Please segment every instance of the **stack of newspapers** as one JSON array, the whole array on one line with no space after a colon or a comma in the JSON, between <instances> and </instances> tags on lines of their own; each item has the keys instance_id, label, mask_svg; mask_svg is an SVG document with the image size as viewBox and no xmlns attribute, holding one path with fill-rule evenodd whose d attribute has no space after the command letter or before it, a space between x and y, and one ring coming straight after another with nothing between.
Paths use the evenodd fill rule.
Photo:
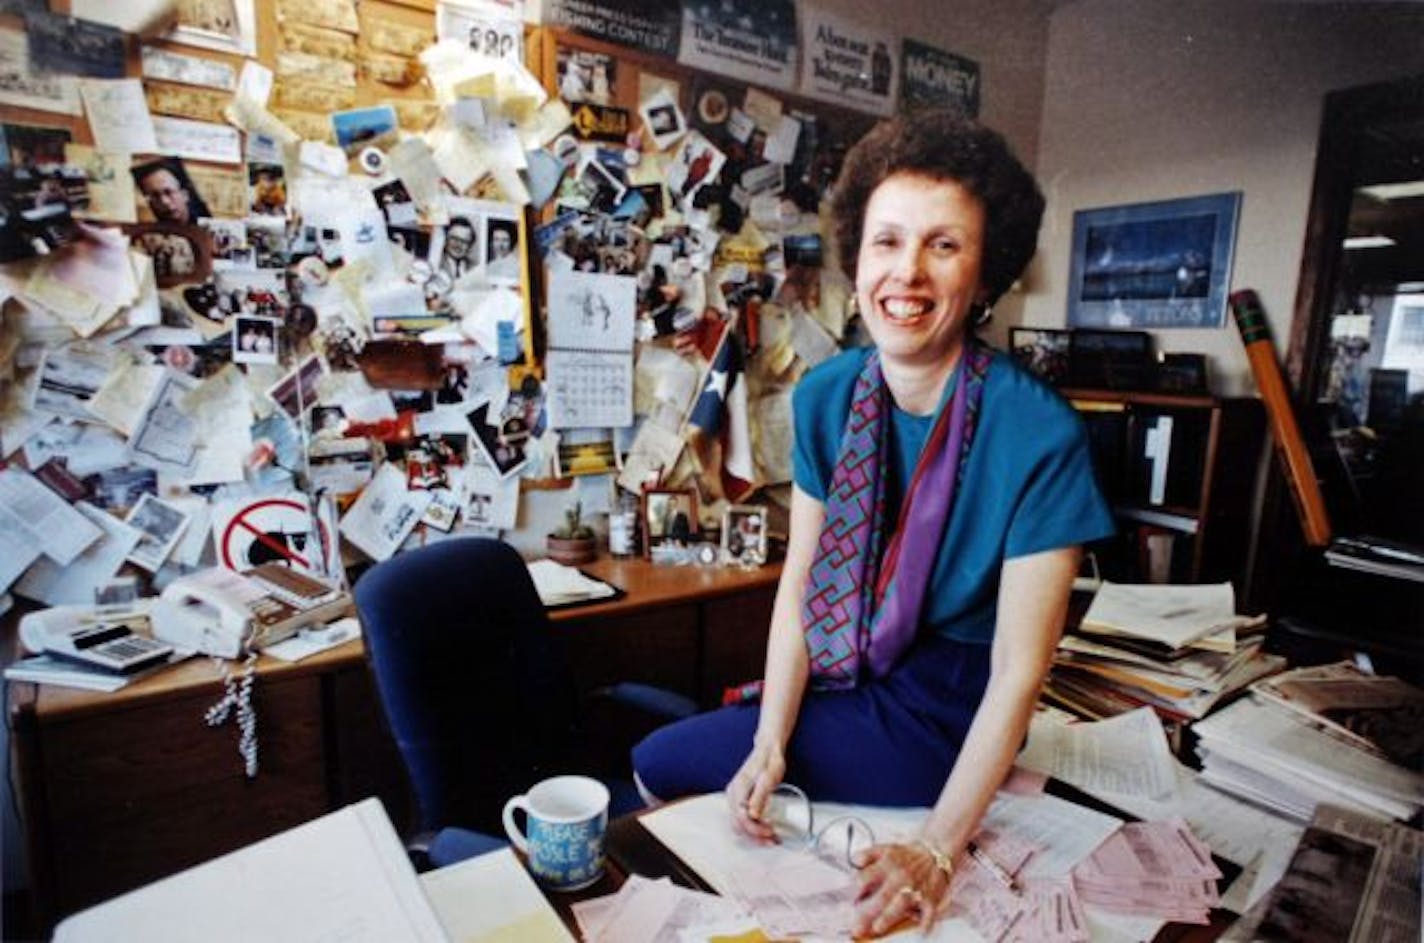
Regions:
<instances>
[{"instance_id":1,"label":"stack of newspapers","mask_svg":"<svg viewBox=\"0 0 1424 943\"><path fill-rule=\"evenodd\" d=\"M1424 729L1424 693L1397 679L1372 676L1344 663L1286 672L1253 685L1252 694L1195 725L1203 779L1224 790L1303 821L1309 821L1319 805L1328 803L1377 818L1407 820L1424 806L1424 778L1421 743Z\"/></svg>"},{"instance_id":2,"label":"stack of newspapers","mask_svg":"<svg viewBox=\"0 0 1424 943\"><path fill-rule=\"evenodd\" d=\"M1135 585L1104 582L1078 627L1062 638L1044 694L1051 703L1096 720L1150 705L1164 720L1188 723L1203 717L1225 699L1254 681L1284 668L1283 658L1262 652L1261 620L1236 615L1231 585Z\"/></svg>"}]
</instances>

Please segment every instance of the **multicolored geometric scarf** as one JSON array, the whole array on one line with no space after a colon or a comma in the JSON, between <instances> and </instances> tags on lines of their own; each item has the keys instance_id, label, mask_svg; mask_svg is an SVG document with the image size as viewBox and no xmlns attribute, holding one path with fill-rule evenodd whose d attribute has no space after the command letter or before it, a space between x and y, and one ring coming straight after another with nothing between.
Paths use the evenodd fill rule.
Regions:
<instances>
[{"instance_id":1,"label":"multicolored geometric scarf","mask_svg":"<svg viewBox=\"0 0 1424 943\"><path fill-rule=\"evenodd\" d=\"M891 402L876 351L870 354L857 379L825 506L825 518L802 603L802 620L809 653L813 688L842 689L854 687L866 670L874 678L887 674L914 639L931 574L974 437L991 351L972 337L965 341L964 355L947 402L940 409L916 467L887 545L885 524ZM723 702L735 703L759 696L760 681L728 690Z\"/></svg>"}]
</instances>

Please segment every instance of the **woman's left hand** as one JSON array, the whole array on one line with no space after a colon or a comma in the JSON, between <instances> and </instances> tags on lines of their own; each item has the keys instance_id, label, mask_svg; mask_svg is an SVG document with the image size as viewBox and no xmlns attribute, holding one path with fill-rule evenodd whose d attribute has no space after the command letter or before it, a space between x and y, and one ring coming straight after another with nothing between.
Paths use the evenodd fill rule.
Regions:
<instances>
[{"instance_id":1,"label":"woman's left hand","mask_svg":"<svg viewBox=\"0 0 1424 943\"><path fill-rule=\"evenodd\" d=\"M860 888L858 892L854 933L856 937L879 936L906 920L914 920L922 933L928 932L949 897L949 878L936 864L935 855L918 843L878 844L865 851L859 861Z\"/></svg>"}]
</instances>

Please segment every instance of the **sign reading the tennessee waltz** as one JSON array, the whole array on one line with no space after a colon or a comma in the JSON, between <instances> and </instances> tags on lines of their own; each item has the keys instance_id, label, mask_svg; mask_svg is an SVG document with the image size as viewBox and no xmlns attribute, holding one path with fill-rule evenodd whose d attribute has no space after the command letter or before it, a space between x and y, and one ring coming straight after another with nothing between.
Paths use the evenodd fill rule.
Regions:
<instances>
[{"instance_id":1,"label":"sign reading the tennessee waltz","mask_svg":"<svg viewBox=\"0 0 1424 943\"><path fill-rule=\"evenodd\" d=\"M801 94L835 104L856 108L883 116L892 115L897 97L898 64L891 50L898 48L898 38L890 32L867 27L823 11L804 7L806 47L802 62L800 88Z\"/></svg>"},{"instance_id":2,"label":"sign reading the tennessee waltz","mask_svg":"<svg viewBox=\"0 0 1424 943\"><path fill-rule=\"evenodd\" d=\"M900 91L900 110L904 113L928 107L957 107L970 117L977 117L980 104L980 76L978 64L971 60L907 38L903 42L902 73Z\"/></svg>"},{"instance_id":3,"label":"sign reading the tennessee waltz","mask_svg":"<svg viewBox=\"0 0 1424 943\"><path fill-rule=\"evenodd\" d=\"M679 0L545 0L542 19L545 25L561 28L579 34L668 57L677 57L681 17Z\"/></svg>"},{"instance_id":4,"label":"sign reading the tennessee waltz","mask_svg":"<svg viewBox=\"0 0 1424 943\"><path fill-rule=\"evenodd\" d=\"M797 46L796 12L791 0L690 0L683 11L681 50L678 60L683 64L762 86L791 90L795 80L794 66Z\"/></svg>"}]
</instances>

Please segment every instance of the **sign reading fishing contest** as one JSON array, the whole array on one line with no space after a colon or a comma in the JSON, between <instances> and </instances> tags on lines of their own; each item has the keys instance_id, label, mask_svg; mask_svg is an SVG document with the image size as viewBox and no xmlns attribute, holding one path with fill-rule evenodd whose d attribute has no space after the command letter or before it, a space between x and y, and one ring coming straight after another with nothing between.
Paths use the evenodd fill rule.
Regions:
<instances>
[{"instance_id":1,"label":"sign reading fishing contest","mask_svg":"<svg viewBox=\"0 0 1424 943\"><path fill-rule=\"evenodd\" d=\"M672 58L677 56L681 27L680 0L545 0L542 20L544 24L582 35Z\"/></svg>"},{"instance_id":2,"label":"sign reading fishing contest","mask_svg":"<svg viewBox=\"0 0 1424 943\"><path fill-rule=\"evenodd\" d=\"M761 86L791 91L794 85L797 44L797 15L793 0L690 0L683 9L681 49L677 60L682 64Z\"/></svg>"},{"instance_id":3,"label":"sign reading fishing contest","mask_svg":"<svg viewBox=\"0 0 1424 943\"><path fill-rule=\"evenodd\" d=\"M906 38L902 48L902 73L900 79L900 111L904 113L930 107L956 107L971 117L977 117L980 106L980 74L978 64L970 59Z\"/></svg>"},{"instance_id":4,"label":"sign reading fishing contest","mask_svg":"<svg viewBox=\"0 0 1424 943\"><path fill-rule=\"evenodd\" d=\"M896 34L871 27L813 8L803 8L805 47L801 68L800 92L808 97L885 116L893 114L897 100L899 72L897 57L892 52L900 47Z\"/></svg>"}]
</instances>

